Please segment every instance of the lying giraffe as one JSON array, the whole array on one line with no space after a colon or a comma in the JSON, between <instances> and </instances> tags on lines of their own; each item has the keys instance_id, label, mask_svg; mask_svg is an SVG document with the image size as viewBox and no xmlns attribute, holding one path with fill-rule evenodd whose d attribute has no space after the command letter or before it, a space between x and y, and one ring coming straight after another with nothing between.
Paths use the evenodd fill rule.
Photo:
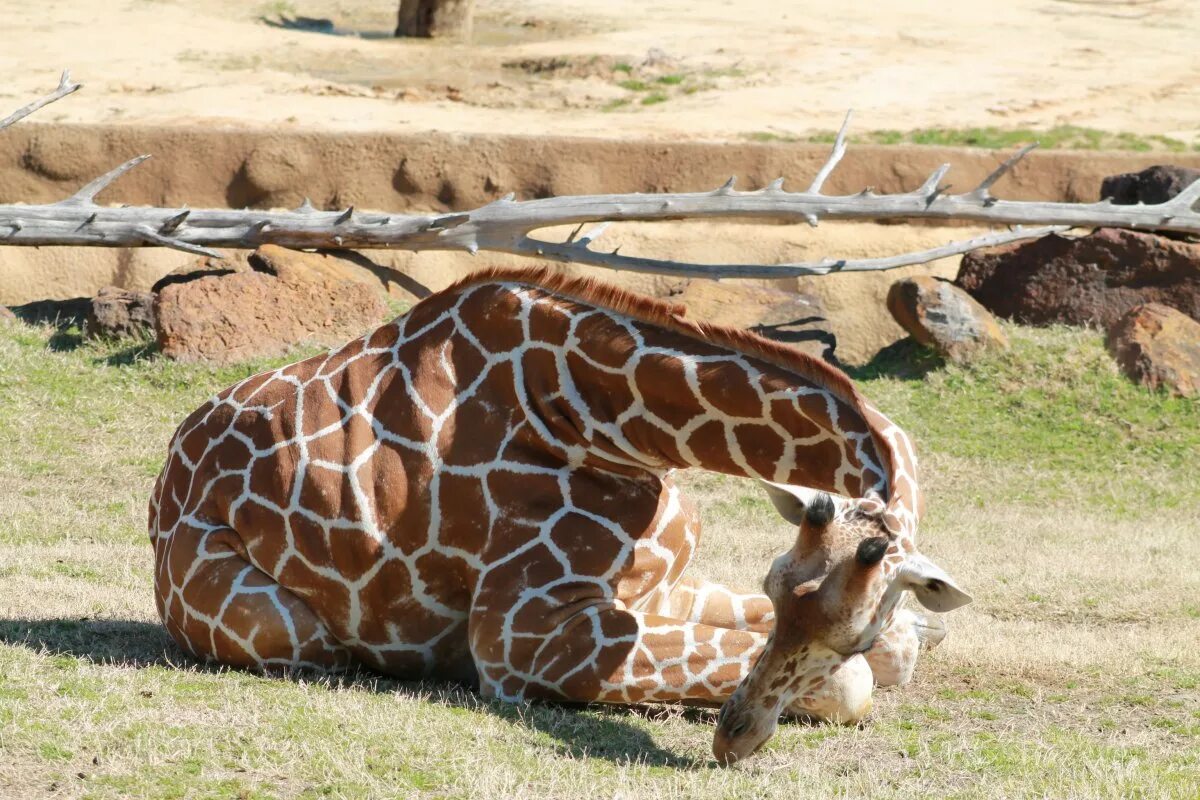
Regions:
<instances>
[{"instance_id":1,"label":"lying giraffe","mask_svg":"<svg viewBox=\"0 0 1200 800\"><path fill-rule=\"evenodd\" d=\"M911 676L925 621L895 602L906 587L939 611L967 598L912 545L921 501L908 437L862 398L844 374L822 362L746 332L687 322L681 309L588 281L537 271L480 273L420 302L407 314L340 349L243 380L194 411L177 430L149 506L157 604L167 629L183 649L200 659L254 669L309 668L334 671L360 664L402 678L433 676L476 683L484 695L509 700L726 703L714 749L725 762L750 753L769 737L781 711L855 721L869 710L872 682L903 683ZM692 467L760 479L785 517L800 526L796 545L772 566L765 594L741 594L685 573L701 534L697 512L673 481L673 470ZM838 504L801 486L839 494Z\"/></svg>"}]
</instances>

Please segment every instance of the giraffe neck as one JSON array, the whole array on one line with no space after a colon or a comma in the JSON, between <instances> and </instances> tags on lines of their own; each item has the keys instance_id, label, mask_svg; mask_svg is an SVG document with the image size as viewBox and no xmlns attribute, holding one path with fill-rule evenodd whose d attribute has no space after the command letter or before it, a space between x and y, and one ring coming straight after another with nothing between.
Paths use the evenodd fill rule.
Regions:
<instances>
[{"instance_id":1,"label":"giraffe neck","mask_svg":"<svg viewBox=\"0 0 1200 800\"><path fill-rule=\"evenodd\" d=\"M572 442L591 457L630 467L657 470L690 467L808 487L856 498L876 492L887 502L885 519L896 533L911 537L920 508L912 449L905 434L862 398L844 375L831 366L785 351L781 358L737 347L737 340L725 340L678 321L647 319L537 286L514 287L530 332L558 331L548 337L563 342L554 359L525 357L524 380L527 385L553 387L556 391L533 396L531 402L560 440ZM552 370L553 376L537 375L538 370Z\"/></svg>"},{"instance_id":2,"label":"giraffe neck","mask_svg":"<svg viewBox=\"0 0 1200 800\"><path fill-rule=\"evenodd\" d=\"M918 522L924 510L924 502L917 478L917 459L910 439L904 431L871 405L862 400L864 415L871 427L876 444L876 449L883 459L889 491L883 495L886 502L884 520L887 527L909 545L913 543Z\"/></svg>"}]
</instances>

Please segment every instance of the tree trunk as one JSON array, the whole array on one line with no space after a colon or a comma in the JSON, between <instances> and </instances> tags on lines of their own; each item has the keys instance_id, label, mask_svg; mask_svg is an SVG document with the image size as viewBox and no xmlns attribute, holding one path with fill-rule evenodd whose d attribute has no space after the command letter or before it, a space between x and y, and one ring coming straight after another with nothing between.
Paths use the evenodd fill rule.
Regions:
<instances>
[{"instance_id":1,"label":"tree trunk","mask_svg":"<svg viewBox=\"0 0 1200 800\"><path fill-rule=\"evenodd\" d=\"M445 37L469 32L473 11L474 0L400 0L398 19L395 37Z\"/></svg>"}]
</instances>

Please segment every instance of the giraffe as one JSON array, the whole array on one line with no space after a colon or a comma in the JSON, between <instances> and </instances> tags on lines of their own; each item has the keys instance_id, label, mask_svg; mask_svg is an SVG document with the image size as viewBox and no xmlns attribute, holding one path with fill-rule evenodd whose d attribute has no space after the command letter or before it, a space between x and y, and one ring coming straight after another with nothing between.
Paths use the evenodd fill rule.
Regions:
<instances>
[{"instance_id":1,"label":"giraffe","mask_svg":"<svg viewBox=\"0 0 1200 800\"><path fill-rule=\"evenodd\" d=\"M911 674L920 640L937 641L940 626L897 606L898 576L936 569L912 545L921 501L908 437L861 397L845 374L821 361L749 333L688 321L682 308L543 270L485 270L419 302L406 314L339 349L243 380L204 403L177 428L149 504L156 604L166 628L183 650L198 659L257 670L371 668L403 679L429 676L471 683L485 696L514 701L725 703L714 749L727 762L756 749L774 729L764 717L782 712L855 722L869 710L873 682L903 683ZM785 518L800 525L796 546L773 564L764 593L739 593L686 572L701 535L697 510L674 482L676 469L699 468L760 480ZM887 542L874 582L842 578L865 542ZM788 591L806 580L830 606L808 620L793 620ZM834 619L841 596L850 600L850 621Z\"/></svg>"}]
</instances>

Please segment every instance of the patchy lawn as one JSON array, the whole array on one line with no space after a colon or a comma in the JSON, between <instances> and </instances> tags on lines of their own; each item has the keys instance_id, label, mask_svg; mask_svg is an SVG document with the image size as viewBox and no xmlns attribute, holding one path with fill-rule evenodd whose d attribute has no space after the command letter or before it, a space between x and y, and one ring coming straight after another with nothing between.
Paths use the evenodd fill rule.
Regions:
<instances>
[{"instance_id":1,"label":"patchy lawn","mask_svg":"<svg viewBox=\"0 0 1200 800\"><path fill-rule=\"evenodd\" d=\"M859 728L786 724L762 753L731 769L717 768L708 755L715 714L706 710L496 705L455 687L396 683L367 675L339 681L283 680L200 668L185 661L159 627L151 594L151 552L144 532L146 498L175 424L211 392L267 364L215 370L165 362L139 343L84 344L71 332L17 324L0 328L0 797L466 797L963 797L1196 798L1200 792L1200 578L1196 550L1200 518L1200 404L1149 394L1118 377L1093 332L1009 328L1015 349L967 368L947 366L903 346L855 373L866 393L916 438L930 500L922 546L974 593L976 603L950 616L951 637L923 661L911 686L878 692L875 713ZM698 564L711 578L754 586L791 535L753 486L717 475L686 476L709 527Z\"/></svg>"}]
</instances>

